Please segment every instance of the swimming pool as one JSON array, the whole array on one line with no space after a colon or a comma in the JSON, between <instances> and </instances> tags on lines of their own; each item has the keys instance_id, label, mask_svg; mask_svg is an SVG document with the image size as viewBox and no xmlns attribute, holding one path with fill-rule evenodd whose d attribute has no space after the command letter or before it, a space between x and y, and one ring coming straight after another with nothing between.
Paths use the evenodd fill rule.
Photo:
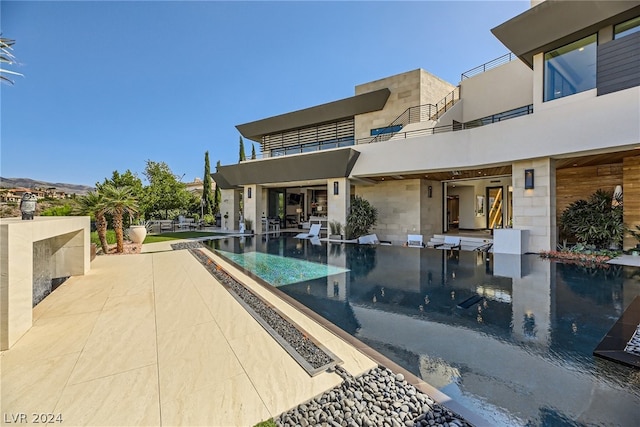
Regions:
<instances>
[{"instance_id":1,"label":"swimming pool","mask_svg":"<svg viewBox=\"0 0 640 427\"><path fill-rule=\"evenodd\" d=\"M279 284L279 289L304 304L365 343L379 351L495 425L635 425L640 417L640 373L636 370L591 356L593 350L640 290L640 268L613 266L605 270L590 270L572 265L553 263L533 255L515 256L477 252L325 243L318 244L289 237L267 239L259 236L254 238L212 240L211 248L243 265L241 259L267 253L270 269L311 269L320 273ZM323 269L320 265L329 265L337 270Z\"/></svg>"}]
</instances>

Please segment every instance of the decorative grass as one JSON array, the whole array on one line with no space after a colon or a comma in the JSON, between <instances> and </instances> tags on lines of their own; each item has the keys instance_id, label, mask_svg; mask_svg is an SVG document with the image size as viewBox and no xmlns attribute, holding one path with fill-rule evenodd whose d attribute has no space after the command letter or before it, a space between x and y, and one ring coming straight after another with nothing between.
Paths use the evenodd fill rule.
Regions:
<instances>
[{"instance_id":1,"label":"decorative grass","mask_svg":"<svg viewBox=\"0 0 640 427\"><path fill-rule=\"evenodd\" d=\"M172 240L187 239L194 238L215 236L224 235L224 233L220 233L200 231L186 231L182 232L173 232L165 233L157 235L147 235L147 236L142 244L162 242Z\"/></svg>"}]
</instances>

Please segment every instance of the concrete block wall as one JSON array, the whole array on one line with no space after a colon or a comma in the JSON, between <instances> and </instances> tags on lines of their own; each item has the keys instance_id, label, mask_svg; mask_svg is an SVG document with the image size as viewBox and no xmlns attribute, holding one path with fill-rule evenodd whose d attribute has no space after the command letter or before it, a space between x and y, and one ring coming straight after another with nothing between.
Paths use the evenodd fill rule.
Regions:
<instances>
[{"instance_id":1,"label":"concrete block wall","mask_svg":"<svg viewBox=\"0 0 640 427\"><path fill-rule=\"evenodd\" d=\"M555 250L557 242L556 211L556 170L554 160L549 158L542 158L512 163L513 189L513 206L514 218L513 229L529 229L529 241L528 245L529 251L535 252L543 250ZM524 169L534 169L534 189L524 190Z\"/></svg>"},{"instance_id":2,"label":"concrete block wall","mask_svg":"<svg viewBox=\"0 0 640 427\"><path fill-rule=\"evenodd\" d=\"M455 86L421 69L411 71L360 85L356 86L355 93L358 95L387 87L391 92L383 110L355 116L355 136L356 140L369 137L371 129L387 126L408 108L429 103L435 104L442 99L455 88Z\"/></svg>"}]
</instances>

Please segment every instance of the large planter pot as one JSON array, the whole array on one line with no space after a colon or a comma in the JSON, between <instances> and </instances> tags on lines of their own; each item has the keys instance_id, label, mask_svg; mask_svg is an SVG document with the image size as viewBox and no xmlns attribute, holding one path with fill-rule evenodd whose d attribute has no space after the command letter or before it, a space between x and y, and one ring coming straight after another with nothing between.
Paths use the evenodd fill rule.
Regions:
<instances>
[{"instance_id":1,"label":"large planter pot","mask_svg":"<svg viewBox=\"0 0 640 427\"><path fill-rule=\"evenodd\" d=\"M129 239L134 243L141 243L145 240L147 233L146 227L143 225L134 225L129 227L129 233L128 231Z\"/></svg>"}]
</instances>

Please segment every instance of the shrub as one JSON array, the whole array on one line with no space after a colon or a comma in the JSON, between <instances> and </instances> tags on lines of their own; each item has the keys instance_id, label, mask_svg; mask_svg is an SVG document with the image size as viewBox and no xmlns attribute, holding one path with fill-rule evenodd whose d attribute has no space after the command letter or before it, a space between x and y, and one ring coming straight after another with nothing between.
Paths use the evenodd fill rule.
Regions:
<instances>
[{"instance_id":1,"label":"shrub","mask_svg":"<svg viewBox=\"0 0 640 427\"><path fill-rule=\"evenodd\" d=\"M598 248L606 248L612 244L617 246L621 244L624 236L625 228L623 221L623 210L621 198L616 198L617 203L613 203L613 193L599 189L586 200L578 200L569 205L562 213L560 219L561 231L569 236L575 237L579 243L586 245L592 245Z\"/></svg>"},{"instance_id":2,"label":"shrub","mask_svg":"<svg viewBox=\"0 0 640 427\"><path fill-rule=\"evenodd\" d=\"M377 209L371 205L368 201L356 195L351 202L350 212L347 217L347 223L345 228L345 232L347 239L352 239L369 233L377 221Z\"/></svg>"},{"instance_id":3,"label":"shrub","mask_svg":"<svg viewBox=\"0 0 640 427\"><path fill-rule=\"evenodd\" d=\"M204 214L203 219L205 224L206 224L210 225L215 223L215 220L213 215L211 214Z\"/></svg>"},{"instance_id":4,"label":"shrub","mask_svg":"<svg viewBox=\"0 0 640 427\"><path fill-rule=\"evenodd\" d=\"M340 222L336 221L330 221L329 224L330 229L330 233L333 235L340 235L342 232L342 225Z\"/></svg>"},{"instance_id":5,"label":"shrub","mask_svg":"<svg viewBox=\"0 0 640 427\"><path fill-rule=\"evenodd\" d=\"M68 216L72 215L72 207L68 204L58 206L52 206L48 208L43 210L41 213L42 216Z\"/></svg>"}]
</instances>

